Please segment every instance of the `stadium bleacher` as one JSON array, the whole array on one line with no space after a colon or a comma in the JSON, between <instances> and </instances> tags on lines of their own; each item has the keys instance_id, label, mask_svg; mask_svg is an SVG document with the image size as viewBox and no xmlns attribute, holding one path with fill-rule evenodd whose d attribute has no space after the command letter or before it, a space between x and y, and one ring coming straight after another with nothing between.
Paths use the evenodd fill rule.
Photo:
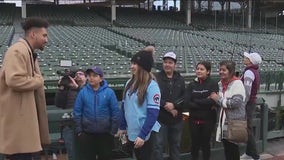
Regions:
<instances>
[{"instance_id":1,"label":"stadium bleacher","mask_svg":"<svg viewBox=\"0 0 284 160\"><path fill-rule=\"evenodd\" d=\"M104 69L106 76L114 77L124 75L130 76L129 66L131 55L149 44L156 46L155 60L156 64L154 70L159 70L161 66L162 55L166 52L173 51L178 55L179 60L177 66L177 70L186 74L194 74L196 63L203 60L208 60L212 62L213 66L212 72L218 73L218 64L221 60L228 59L232 59L237 63L237 67L240 72L243 68L242 59L242 52L249 51L259 52L262 56L264 61L261 65L261 71L279 70L283 70L284 59L283 56L283 34L275 34L257 33L248 31L242 32L230 32L227 30L233 28L232 24L224 24L220 22L221 17L217 19L219 29L223 29L224 25L229 28L224 31L212 31L210 27L213 23L214 18L200 14L196 14L193 19L197 27L187 26L180 20L183 14L172 12L150 12L142 9L126 8L117 8L117 19L113 25L111 25L109 8L103 7L75 6L61 5L57 6L51 5L27 5L27 16L39 16L48 19L52 24L49 30L49 43L39 57L40 65L46 80L56 80L60 77L55 72L63 68L60 65L60 60L71 60L74 67L81 68L86 68L93 65L100 65ZM1 16L0 21L0 44L1 58L11 42L14 32L14 26L5 24L13 24L13 17L17 11L13 5L8 5L11 9L7 9L6 5L0 4L0 14L5 16ZM228 15L228 22L232 19L232 15ZM240 17L236 16L235 21L240 21ZM204 29L198 31L198 26ZM233 27L239 28L240 24Z\"/></svg>"},{"instance_id":2,"label":"stadium bleacher","mask_svg":"<svg viewBox=\"0 0 284 160\"><path fill-rule=\"evenodd\" d=\"M14 4L0 4L0 25L12 25L13 23L13 18L15 10L16 9Z\"/></svg>"},{"instance_id":3,"label":"stadium bleacher","mask_svg":"<svg viewBox=\"0 0 284 160\"><path fill-rule=\"evenodd\" d=\"M3 53L7 50L9 45L11 42L14 32L14 27L12 26L7 25L3 26L0 25L0 36L1 34L0 39L0 69L2 65Z\"/></svg>"},{"instance_id":4,"label":"stadium bleacher","mask_svg":"<svg viewBox=\"0 0 284 160\"><path fill-rule=\"evenodd\" d=\"M73 25L80 26L108 26L112 23L106 19L102 17L97 14L92 10L85 6L78 6L60 5L56 6L52 5L28 5L27 8L27 15L31 16L35 16L42 17L46 18L50 23L55 24ZM81 14L76 14L79 13Z\"/></svg>"},{"instance_id":5,"label":"stadium bleacher","mask_svg":"<svg viewBox=\"0 0 284 160\"><path fill-rule=\"evenodd\" d=\"M231 23L233 19L232 15L228 15L227 19L227 23L223 23L224 18L219 14L215 24L213 15L194 14L193 19L194 25L186 25L183 21L185 15L180 13L170 12L151 12L135 8L117 8L117 20L112 24L110 21L110 8L104 7L96 7L69 5L27 5L27 17L38 16L48 19L51 24L49 28L49 42L43 51L39 51L38 57L43 75L46 81L46 93L54 92L57 87L57 82L59 78L57 71L65 68L59 65L61 60L70 60L73 67L84 69L94 65L98 65L102 67L106 78L110 78L120 81L117 88L122 90L126 78L130 77L130 60L133 54L150 44L155 46L156 52L154 55L155 61L155 66L153 71L157 71L161 69L163 55L165 52L172 51L176 53L178 60L176 69L185 76L194 75L196 64L201 61L207 60L212 62L212 72L217 75L220 61L229 59L237 62L237 71L241 72L243 69L243 51L251 51L260 53L263 59L260 67L261 71L261 83L283 83L284 63L284 21L280 17L279 24L278 33L275 35L275 27L272 20L268 20L266 28L257 20L254 21L254 28L251 30L242 28L241 17L236 15L234 18L235 23ZM15 12L19 12L14 5L0 3L0 69L2 64L2 60L5 52L10 45L15 34L15 26L12 25L16 15ZM48 113L50 132L52 140L55 144L61 138L60 131L60 126L62 115L66 112L55 107L48 105ZM110 84L111 87L115 88L116 84ZM50 101L55 101L49 97Z\"/></svg>"}]
</instances>

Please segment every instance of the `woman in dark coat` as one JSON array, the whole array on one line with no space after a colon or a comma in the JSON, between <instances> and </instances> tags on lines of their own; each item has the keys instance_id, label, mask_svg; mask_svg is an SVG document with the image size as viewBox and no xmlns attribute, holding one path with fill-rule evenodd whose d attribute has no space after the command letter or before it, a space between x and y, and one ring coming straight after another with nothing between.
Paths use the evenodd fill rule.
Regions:
<instances>
[{"instance_id":1,"label":"woman in dark coat","mask_svg":"<svg viewBox=\"0 0 284 160\"><path fill-rule=\"evenodd\" d=\"M203 160L210 160L210 142L211 134L215 126L217 114L216 113L216 102L212 99L208 97L213 93L217 93L219 89L218 90L218 85L215 81L210 78L211 67L211 63L206 61L201 61L196 66L196 78L187 86L186 91L184 106L185 108L189 109L190 113L190 118L189 120L191 136L191 154L193 160L198 160L198 154L200 148L202 151Z\"/></svg>"}]
</instances>

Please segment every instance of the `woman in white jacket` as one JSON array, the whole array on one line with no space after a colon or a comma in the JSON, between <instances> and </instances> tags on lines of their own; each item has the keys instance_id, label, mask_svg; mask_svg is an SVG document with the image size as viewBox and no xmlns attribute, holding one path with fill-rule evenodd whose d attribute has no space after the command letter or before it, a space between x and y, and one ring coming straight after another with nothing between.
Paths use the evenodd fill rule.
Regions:
<instances>
[{"instance_id":1,"label":"woman in white jacket","mask_svg":"<svg viewBox=\"0 0 284 160\"><path fill-rule=\"evenodd\" d=\"M239 160L240 156L238 144L231 141L227 140L227 124L228 120L246 120L245 111L245 89L243 85L242 81L235 76L235 62L231 61L222 61L220 63L219 74L221 79L219 83L218 82L219 88L219 94L213 93L209 97L213 99L221 106L220 113L219 122L216 135L216 141L223 142L224 149L226 160Z\"/></svg>"}]
</instances>

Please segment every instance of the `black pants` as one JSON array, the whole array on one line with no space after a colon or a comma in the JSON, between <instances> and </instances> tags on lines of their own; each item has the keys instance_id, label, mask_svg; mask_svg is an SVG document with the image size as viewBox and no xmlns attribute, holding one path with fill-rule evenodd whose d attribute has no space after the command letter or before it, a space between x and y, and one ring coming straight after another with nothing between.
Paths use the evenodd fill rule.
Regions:
<instances>
[{"instance_id":1,"label":"black pants","mask_svg":"<svg viewBox=\"0 0 284 160\"><path fill-rule=\"evenodd\" d=\"M191 138L192 143L191 144L191 152L192 160L197 160L198 158L200 148L202 150L202 154L203 160L209 160L210 158L210 141L212 132L215 126L215 122L213 120L212 122L208 121L204 121L204 123L200 124L196 123L196 121L194 120L190 120L189 122L190 126Z\"/></svg>"},{"instance_id":2,"label":"black pants","mask_svg":"<svg viewBox=\"0 0 284 160\"><path fill-rule=\"evenodd\" d=\"M254 159L259 159L259 156L257 152L255 139L252 126L253 114L254 113L256 108L256 104L254 103L250 103L248 102L246 106L247 121L248 133L248 139L246 149L246 154L250 156Z\"/></svg>"},{"instance_id":3,"label":"black pants","mask_svg":"<svg viewBox=\"0 0 284 160\"><path fill-rule=\"evenodd\" d=\"M154 134L156 133L151 133L150 139L146 141L145 142L143 146L139 148L134 148L134 142L130 141L129 142L130 146L134 152L137 160L150 160L152 159L153 145L153 134Z\"/></svg>"},{"instance_id":4,"label":"black pants","mask_svg":"<svg viewBox=\"0 0 284 160\"><path fill-rule=\"evenodd\" d=\"M75 147L76 153L75 151L75 156L77 160L111 160L112 158L113 138L113 136L107 133L103 133L89 134L84 133L78 137L75 137Z\"/></svg>"},{"instance_id":5,"label":"black pants","mask_svg":"<svg viewBox=\"0 0 284 160\"><path fill-rule=\"evenodd\" d=\"M20 154L15 154L9 155L6 157L9 157L9 160L32 160L32 153L18 153Z\"/></svg>"},{"instance_id":6,"label":"black pants","mask_svg":"<svg viewBox=\"0 0 284 160\"><path fill-rule=\"evenodd\" d=\"M225 159L228 160L240 160L239 146L236 144L230 142L225 139L221 140L223 141L224 150L225 154Z\"/></svg>"},{"instance_id":7,"label":"black pants","mask_svg":"<svg viewBox=\"0 0 284 160\"><path fill-rule=\"evenodd\" d=\"M33 160L41 160L41 153L39 152L35 152L37 153L33 153L32 156Z\"/></svg>"}]
</instances>

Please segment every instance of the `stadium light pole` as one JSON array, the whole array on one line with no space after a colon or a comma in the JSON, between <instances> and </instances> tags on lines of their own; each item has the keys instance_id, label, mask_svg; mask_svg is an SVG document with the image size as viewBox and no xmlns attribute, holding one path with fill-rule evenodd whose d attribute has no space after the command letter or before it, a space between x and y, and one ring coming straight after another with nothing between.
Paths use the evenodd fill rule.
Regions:
<instances>
[{"instance_id":1,"label":"stadium light pole","mask_svg":"<svg viewBox=\"0 0 284 160\"><path fill-rule=\"evenodd\" d=\"M216 14L217 11L215 9L214 13L215 17L214 23L215 31L217 27L217 12Z\"/></svg>"},{"instance_id":2,"label":"stadium light pole","mask_svg":"<svg viewBox=\"0 0 284 160\"><path fill-rule=\"evenodd\" d=\"M191 6L192 8L191 4L191 0L188 0L187 3L186 7L187 5L186 10L186 24L189 25L192 23L191 20Z\"/></svg>"},{"instance_id":3,"label":"stadium light pole","mask_svg":"<svg viewBox=\"0 0 284 160\"><path fill-rule=\"evenodd\" d=\"M116 4L115 0L111 0L111 24L113 24L116 20L116 5L115 2Z\"/></svg>"},{"instance_id":4,"label":"stadium light pole","mask_svg":"<svg viewBox=\"0 0 284 160\"><path fill-rule=\"evenodd\" d=\"M248 28L251 29L252 25L252 0L249 0L248 7Z\"/></svg>"},{"instance_id":5,"label":"stadium light pole","mask_svg":"<svg viewBox=\"0 0 284 160\"><path fill-rule=\"evenodd\" d=\"M266 28L267 20L267 16L265 14L265 32L266 34L267 26Z\"/></svg>"},{"instance_id":6,"label":"stadium light pole","mask_svg":"<svg viewBox=\"0 0 284 160\"><path fill-rule=\"evenodd\" d=\"M26 18L26 0L22 0L21 13L22 11L22 18Z\"/></svg>"},{"instance_id":7,"label":"stadium light pole","mask_svg":"<svg viewBox=\"0 0 284 160\"><path fill-rule=\"evenodd\" d=\"M244 11L245 7L245 2L242 2L241 5L242 13L242 17L241 19L242 23L241 21L242 25L242 29L244 32L245 18L244 13L245 15Z\"/></svg>"},{"instance_id":8,"label":"stadium light pole","mask_svg":"<svg viewBox=\"0 0 284 160\"><path fill-rule=\"evenodd\" d=\"M262 16L261 18L262 15L260 10L260 21L259 19L260 31L262 30L261 24L262 26L261 22L262 18L261 20Z\"/></svg>"},{"instance_id":9,"label":"stadium light pole","mask_svg":"<svg viewBox=\"0 0 284 160\"><path fill-rule=\"evenodd\" d=\"M232 23L233 28L234 28L234 24L235 18L234 13L233 11Z\"/></svg>"},{"instance_id":10,"label":"stadium light pole","mask_svg":"<svg viewBox=\"0 0 284 160\"><path fill-rule=\"evenodd\" d=\"M224 12L224 23L226 26L226 21L227 17L226 19L227 15L227 3L225 1L226 7L226 9L225 7L223 14Z\"/></svg>"},{"instance_id":11,"label":"stadium light pole","mask_svg":"<svg viewBox=\"0 0 284 160\"><path fill-rule=\"evenodd\" d=\"M278 24L278 13L276 13L276 35L278 32L278 26L277 28Z\"/></svg>"}]
</instances>

